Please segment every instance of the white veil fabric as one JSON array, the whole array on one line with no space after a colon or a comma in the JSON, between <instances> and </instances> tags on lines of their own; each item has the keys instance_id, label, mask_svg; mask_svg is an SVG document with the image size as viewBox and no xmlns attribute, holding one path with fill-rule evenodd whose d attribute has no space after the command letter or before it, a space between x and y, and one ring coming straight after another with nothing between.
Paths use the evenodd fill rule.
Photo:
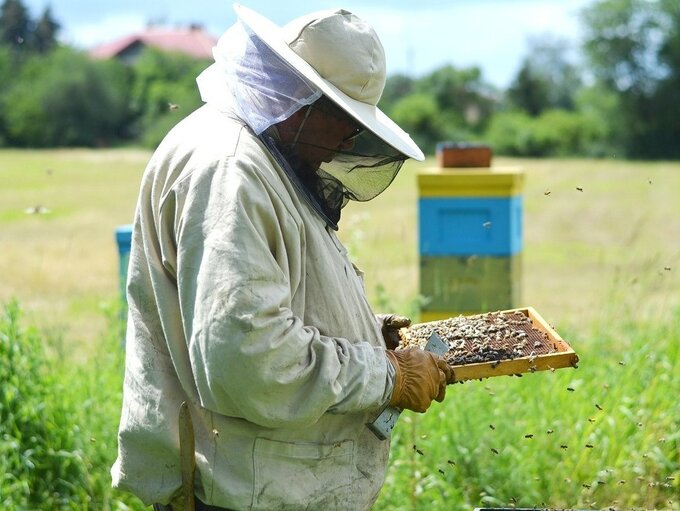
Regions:
<instances>
[{"instance_id":1,"label":"white veil fabric","mask_svg":"<svg viewBox=\"0 0 680 511\"><path fill-rule=\"evenodd\" d=\"M298 73L286 62L276 56L248 27L239 20L222 35L213 50L215 62L197 77L197 84L203 101L223 111L233 111L248 124L255 134L259 135L273 125L286 119L301 108L314 102L322 95L321 91Z\"/></svg>"}]
</instances>

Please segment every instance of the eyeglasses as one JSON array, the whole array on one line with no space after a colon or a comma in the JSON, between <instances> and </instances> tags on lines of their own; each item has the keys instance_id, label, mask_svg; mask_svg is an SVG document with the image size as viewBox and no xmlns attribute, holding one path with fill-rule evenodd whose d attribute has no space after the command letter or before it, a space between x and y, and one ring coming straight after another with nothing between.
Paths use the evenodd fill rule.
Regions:
<instances>
[{"instance_id":1,"label":"eyeglasses","mask_svg":"<svg viewBox=\"0 0 680 511\"><path fill-rule=\"evenodd\" d=\"M344 144L353 141L357 138L362 134L364 133L365 129L366 128L360 127L355 127L353 132L348 136L342 139L342 143Z\"/></svg>"},{"instance_id":2,"label":"eyeglasses","mask_svg":"<svg viewBox=\"0 0 680 511\"><path fill-rule=\"evenodd\" d=\"M362 126L358 125L355 119L325 96L323 96L310 106L315 108L329 115L342 122L350 125L354 127L352 133L346 137L342 139L341 143L346 143L354 140L362 134L366 129Z\"/></svg>"}]
</instances>

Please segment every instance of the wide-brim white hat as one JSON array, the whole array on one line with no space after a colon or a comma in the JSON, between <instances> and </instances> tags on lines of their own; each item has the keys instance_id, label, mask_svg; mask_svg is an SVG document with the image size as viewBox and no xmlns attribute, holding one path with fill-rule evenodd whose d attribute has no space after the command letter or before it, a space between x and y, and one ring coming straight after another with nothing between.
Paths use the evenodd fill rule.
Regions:
<instances>
[{"instance_id":1,"label":"wide-brim white hat","mask_svg":"<svg viewBox=\"0 0 680 511\"><path fill-rule=\"evenodd\" d=\"M380 43L372 28L346 11L326 11L309 15L295 20L284 27L280 27L254 11L238 4L234 4L234 9L239 19L264 43L325 95L362 125L388 144L406 156L421 161L425 159L423 153L410 136L376 106L384 85L385 76L384 57ZM292 48L290 44L300 53L329 71L325 77L313 66ZM352 83L352 70L358 70L368 79L363 83ZM343 82L342 71L349 69L349 79ZM316 31L307 29L323 21ZM316 44L314 38L321 39L321 43Z\"/></svg>"}]
</instances>

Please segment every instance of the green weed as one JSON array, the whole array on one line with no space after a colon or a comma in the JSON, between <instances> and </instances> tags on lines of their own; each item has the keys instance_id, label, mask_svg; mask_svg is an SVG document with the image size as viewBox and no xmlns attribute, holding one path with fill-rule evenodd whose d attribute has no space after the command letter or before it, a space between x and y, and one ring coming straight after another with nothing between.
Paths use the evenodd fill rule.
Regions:
<instances>
[{"instance_id":1,"label":"green weed","mask_svg":"<svg viewBox=\"0 0 680 511\"><path fill-rule=\"evenodd\" d=\"M132 496L120 495L112 490L108 470L115 456L117 420L120 409L120 391L122 379L122 359L120 321L114 321L115 314L109 313L112 326L94 351L95 357L87 367L66 363L59 343L49 349L51 340L43 338L37 330L22 326L19 304L12 302L5 306L0 319L0 379L2 386L0 393L0 475L0 509L11 511L42 510L99 510L142 508Z\"/></svg>"},{"instance_id":2,"label":"green weed","mask_svg":"<svg viewBox=\"0 0 680 511\"><path fill-rule=\"evenodd\" d=\"M454 510L478 507L623 508L680 508L680 404L677 398L680 387L680 309L665 323L641 324L623 320L605 333L598 328L597 336L569 332L568 337L581 356L580 368L469 382L448 388L446 402L435 405L425 416L405 412L395 430L392 457L385 486L375 510Z\"/></svg>"}]
</instances>

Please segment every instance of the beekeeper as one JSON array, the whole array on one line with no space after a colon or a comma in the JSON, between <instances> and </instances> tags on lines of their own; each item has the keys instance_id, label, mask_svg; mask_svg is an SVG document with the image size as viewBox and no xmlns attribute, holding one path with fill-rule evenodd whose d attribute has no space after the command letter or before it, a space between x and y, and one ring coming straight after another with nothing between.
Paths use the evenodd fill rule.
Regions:
<instances>
[{"instance_id":1,"label":"beekeeper","mask_svg":"<svg viewBox=\"0 0 680 511\"><path fill-rule=\"evenodd\" d=\"M238 21L222 36L214 50L215 62L196 79L205 105L180 122L159 145L144 174L135 217L127 287L129 313L126 346L126 364L118 457L112 469L113 485L160 509L183 509L187 500L198 509L294 509L355 510L371 508L384 481L390 442L379 440L366 426L387 403L423 413L435 399L442 401L451 372L443 360L421 350L388 350L384 334L407 323L393 316L376 318L366 298L360 271L352 264L336 233L341 210L348 200L368 201L390 185L406 158L424 158L414 141L376 107L385 83L385 56L377 35L368 24L344 9L302 16L281 28L251 10L235 5ZM178 414L186 401L193 433L188 441ZM191 481L181 483L187 463L180 452L191 444Z\"/></svg>"}]
</instances>

